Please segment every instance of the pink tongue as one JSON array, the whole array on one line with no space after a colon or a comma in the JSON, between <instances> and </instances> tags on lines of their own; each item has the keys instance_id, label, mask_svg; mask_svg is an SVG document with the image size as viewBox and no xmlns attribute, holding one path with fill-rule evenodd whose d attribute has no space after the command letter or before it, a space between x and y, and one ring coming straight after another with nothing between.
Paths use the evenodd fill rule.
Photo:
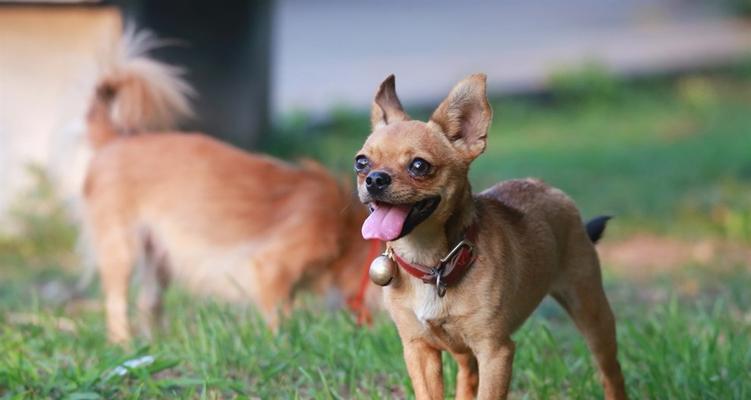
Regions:
<instances>
[{"instance_id":1,"label":"pink tongue","mask_svg":"<svg viewBox=\"0 0 751 400\"><path fill-rule=\"evenodd\" d=\"M374 210L369 216L364 223L361 230L363 238L368 239L378 239L384 241L388 241L396 239L401 232L405 221L410 210L410 207L401 205L395 206L382 203L379 204L373 203Z\"/></svg>"}]
</instances>

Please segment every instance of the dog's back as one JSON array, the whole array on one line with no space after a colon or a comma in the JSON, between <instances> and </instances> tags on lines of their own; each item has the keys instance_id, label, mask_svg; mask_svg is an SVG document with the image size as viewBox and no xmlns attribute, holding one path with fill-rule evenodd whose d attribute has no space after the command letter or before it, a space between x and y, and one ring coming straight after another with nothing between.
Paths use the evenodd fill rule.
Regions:
<instances>
[{"instance_id":1,"label":"dog's back","mask_svg":"<svg viewBox=\"0 0 751 400\"><path fill-rule=\"evenodd\" d=\"M519 223L507 225L511 227L523 227L524 232L517 232L517 236L523 237L528 235L535 242L542 242L540 247L552 252L551 256L557 260L564 260L573 251L593 252L593 241L586 230L577 207L571 198L559 189L553 187L538 179L528 178L510 180L499 183L483 191L479 196L499 202L507 210L505 218ZM565 262L558 267L566 268Z\"/></svg>"},{"instance_id":2,"label":"dog's back","mask_svg":"<svg viewBox=\"0 0 751 400\"><path fill-rule=\"evenodd\" d=\"M498 277L499 281L512 286L514 291L520 291L529 294L516 299L510 298L505 301L529 301L512 308L520 311L518 320L510 325L520 324L546 294L550 293L560 301L565 290L583 281L599 281L601 272L596 251L575 204L564 192L548 185L541 180L528 178L504 181L489 188L479 194L480 198L494 208L499 229L504 231L504 253L516 254L515 258L507 263L506 267L511 269L503 272L513 276L513 283L506 277Z\"/></svg>"},{"instance_id":3,"label":"dog's back","mask_svg":"<svg viewBox=\"0 0 751 400\"><path fill-rule=\"evenodd\" d=\"M119 229L136 241L141 241L145 238L165 252L174 267L170 270L195 291L216 294L232 299L244 298L251 292L248 262L255 253L265 253L268 265L293 264L292 260L306 260L308 265L323 265L339 254L339 245L343 242L340 213L347 208L346 196L332 177L318 170L294 166L265 156L250 155L202 135L192 134L163 133L156 135L140 135L118 139L98 152L92 162L85 189L88 211L98 226L98 231ZM272 255L278 254L291 261L286 263ZM288 271L291 279L303 271Z\"/></svg>"}]
</instances>

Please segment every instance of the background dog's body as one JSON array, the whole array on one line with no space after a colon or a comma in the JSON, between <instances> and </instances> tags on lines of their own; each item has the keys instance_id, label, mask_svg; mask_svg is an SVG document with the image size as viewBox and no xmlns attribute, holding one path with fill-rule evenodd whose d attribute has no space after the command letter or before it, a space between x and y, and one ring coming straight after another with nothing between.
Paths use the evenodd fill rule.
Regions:
<instances>
[{"instance_id":1,"label":"background dog's body","mask_svg":"<svg viewBox=\"0 0 751 400\"><path fill-rule=\"evenodd\" d=\"M88 229L95 252L105 294L110 339L120 341L129 339L127 315L127 290L133 265L139 259L145 260L138 307L149 325L160 312L162 291L174 277L194 292L215 295L232 300L250 300L259 308L270 325L276 326L278 312L287 311L296 288L305 287L321 292L337 288L342 298L354 296L360 281L360 267L366 260L369 245L357 233L366 212L352 194L322 167L312 161L296 166L265 156L251 155L203 135L173 133L139 134L150 130L169 128L187 109L188 86L170 68L131 50L100 82L89 115L89 135L96 152L90 165L84 189Z\"/></svg>"}]
</instances>

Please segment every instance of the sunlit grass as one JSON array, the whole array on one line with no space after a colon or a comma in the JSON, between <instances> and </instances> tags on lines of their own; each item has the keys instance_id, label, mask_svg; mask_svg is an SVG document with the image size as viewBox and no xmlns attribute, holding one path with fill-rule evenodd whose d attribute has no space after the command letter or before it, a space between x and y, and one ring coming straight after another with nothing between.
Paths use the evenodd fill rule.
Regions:
<instances>
[{"instance_id":1,"label":"sunlit grass","mask_svg":"<svg viewBox=\"0 0 751 400\"><path fill-rule=\"evenodd\" d=\"M297 312L274 336L249 309L196 300L178 292L172 292L167 305L168 325L156 340L150 344L139 338L128 350L109 345L105 342L102 315L95 310L73 315L39 304L0 310L0 393L10 398L180 398L255 396L262 398L398 398L412 396L401 354L401 345L392 323L382 316L372 327L358 327L349 314L314 311L315 307ZM719 294L708 292L695 297L682 297L663 283L636 287L621 281L609 281L612 303L619 320L620 354L630 393L635 398L745 398L751 394L751 316L747 311L751 303L748 294L735 292L751 282L747 272L732 277L740 283ZM518 344L514 367L513 390L516 398L589 398L602 396L591 357L580 335L558 306L548 301L514 337ZM110 372L123 362L147 355L155 357L155 362L119 377ZM662 302L639 300L639 290L662 290L666 296ZM445 356L445 374L450 392L454 389L456 365ZM38 321L19 323L12 316L23 312L40 316ZM75 330L61 329L58 318L73 318Z\"/></svg>"}]
</instances>

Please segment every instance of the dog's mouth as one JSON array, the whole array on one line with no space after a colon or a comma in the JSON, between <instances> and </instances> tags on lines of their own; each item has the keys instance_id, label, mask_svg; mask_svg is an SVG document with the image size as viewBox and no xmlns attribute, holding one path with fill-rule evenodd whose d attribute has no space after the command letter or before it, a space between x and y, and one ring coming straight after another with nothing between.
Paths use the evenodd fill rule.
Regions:
<instances>
[{"instance_id":1,"label":"dog's mouth","mask_svg":"<svg viewBox=\"0 0 751 400\"><path fill-rule=\"evenodd\" d=\"M417 226L428 218L436 209L441 199L440 196L435 196L410 204L392 204L384 202L375 201L370 203L369 206L371 213L362 226L362 234L365 239L376 239L384 241L391 241L396 240L408 234Z\"/></svg>"}]
</instances>

